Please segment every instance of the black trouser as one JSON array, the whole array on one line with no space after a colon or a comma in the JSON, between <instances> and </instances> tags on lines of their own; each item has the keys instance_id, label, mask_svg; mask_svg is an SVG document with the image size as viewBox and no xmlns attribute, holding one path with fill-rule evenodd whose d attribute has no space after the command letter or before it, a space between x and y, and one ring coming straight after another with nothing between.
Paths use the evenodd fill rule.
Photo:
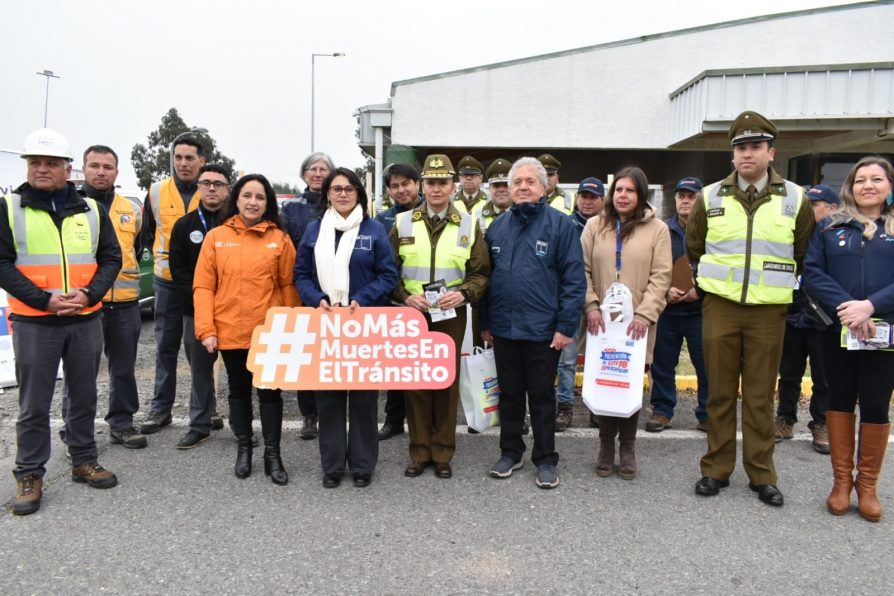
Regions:
<instances>
[{"instance_id":1,"label":"black trouser","mask_svg":"<svg viewBox=\"0 0 894 596\"><path fill-rule=\"evenodd\" d=\"M304 390L299 390L297 393L297 401L300 413L305 417L318 415L318 410L314 391Z\"/></svg>"},{"instance_id":2,"label":"black trouser","mask_svg":"<svg viewBox=\"0 0 894 596\"><path fill-rule=\"evenodd\" d=\"M822 331L820 339L830 393L828 410L839 412L854 413L858 401L860 409L860 419L861 423L884 424L889 422L888 414L894 385L894 352L870 350L859 350L851 351L840 347L840 326L834 325L831 331Z\"/></svg>"},{"instance_id":3,"label":"black trouser","mask_svg":"<svg viewBox=\"0 0 894 596\"><path fill-rule=\"evenodd\" d=\"M500 441L501 455L508 456L517 462L521 460L526 448L521 434L525 416L525 399L527 395L534 441L532 460L535 465L548 464L557 465L559 457L555 449L555 421L556 401L554 387L560 352L550 347L550 341L537 342L513 340L494 337L495 362L501 391L499 404L500 422Z\"/></svg>"},{"instance_id":4,"label":"black trouser","mask_svg":"<svg viewBox=\"0 0 894 596\"><path fill-rule=\"evenodd\" d=\"M251 402L252 388L252 374L247 368L248 349L221 350L221 352L227 372L229 392L229 399ZM277 389L262 389L258 388L257 391L259 403L281 403L281 391ZM248 427L244 426L246 421L232 419L237 412L231 409L230 415L231 425L234 430L247 428L250 434L251 417L249 414ZM251 412L250 404L246 411Z\"/></svg>"},{"instance_id":5,"label":"black trouser","mask_svg":"<svg viewBox=\"0 0 894 596\"><path fill-rule=\"evenodd\" d=\"M346 464L353 474L373 474L378 458L377 412L377 392L372 390L362 391L316 391L316 399L319 415L319 442L322 470L324 474L343 474ZM348 428L346 428L346 406L348 413L347 418Z\"/></svg>"},{"instance_id":6,"label":"black trouser","mask_svg":"<svg viewBox=\"0 0 894 596\"><path fill-rule=\"evenodd\" d=\"M385 417L385 422L397 427L403 427L406 416L405 397L404 391L398 390L389 390L387 393L386 402L384 407Z\"/></svg>"},{"instance_id":7,"label":"black trouser","mask_svg":"<svg viewBox=\"0 0 894 596\"><path fill-rule=\"evenodd\" d=\"M801 393L802 378L809 358L813 386L809 409L812 420L808 425L811 429L816 423L825 424L825 414L828 407L829 393L820 343L819 331L811 328L801 328L786 324L782 356L779 374L777 416L785 418L787 422L793 424L797 422L798 401Z\"/></svg>"}]
</instances>

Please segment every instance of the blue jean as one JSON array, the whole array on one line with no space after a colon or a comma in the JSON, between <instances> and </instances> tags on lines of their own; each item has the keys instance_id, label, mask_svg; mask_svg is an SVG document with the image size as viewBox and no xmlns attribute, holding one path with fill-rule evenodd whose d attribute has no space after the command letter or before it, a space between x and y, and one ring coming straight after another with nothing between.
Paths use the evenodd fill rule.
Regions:
<instances>
[{"instance_id":1,"label":"blue jean","mask_svg":"<svg viewBox=\"0 0 894 596\"><path fill-rule=\"evenodd\" d=\"M578 356L578 340L580 332L580 324L572 337L572 341L561 351L557 371L557 382L556 395L558 403L563 404L572 404L573 402Z\"/></svg>"},{"instance_id":2,"label":"blue jean","mask_svg":"<svg viewBox=\"0 0 894 596\"><path fill-rule=\"evenodd\" d=\"M675 376L684 337L686 341L691 361L696 371L698 383L697 400L695 411L696 418L700 421L707 421L706 407L708 395L708 383L705 366L702 342L702 318L700 314L688 316L661 316L657 325L656 341L653 354L653 361L651 366L652 384L650 400L653 410L657 414L672 418L677 401Z\"/></svg>"}]
</instances>

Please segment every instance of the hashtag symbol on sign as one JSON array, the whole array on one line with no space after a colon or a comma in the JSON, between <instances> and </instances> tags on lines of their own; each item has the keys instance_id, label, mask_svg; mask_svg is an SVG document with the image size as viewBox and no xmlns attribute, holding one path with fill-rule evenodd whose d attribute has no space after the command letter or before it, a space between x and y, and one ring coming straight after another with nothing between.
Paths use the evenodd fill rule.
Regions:
<instances>
[{"instance_id":1,"label":"hashtag symbol on sign","mask_svg":"<svg viewBox=\"0 0 894 596\"><path fill-rule=\"evenodd\" d=\"M290 315L280 313L273 315L269 330L261 333L258 339L258 345L267 348L264 352L256 354L255 361L257 365L261 367L260 384L274 383L276 376L277 369L281 366L285 367L285 380L290 381L296 381L299 377L300 366L311 364L312 354L304 349L309 345L313 345L316 340L316 333L309 333L309 315L298 314L294 316L294 327L290 330L285 329Z\"/></svg>"}]
</instances>

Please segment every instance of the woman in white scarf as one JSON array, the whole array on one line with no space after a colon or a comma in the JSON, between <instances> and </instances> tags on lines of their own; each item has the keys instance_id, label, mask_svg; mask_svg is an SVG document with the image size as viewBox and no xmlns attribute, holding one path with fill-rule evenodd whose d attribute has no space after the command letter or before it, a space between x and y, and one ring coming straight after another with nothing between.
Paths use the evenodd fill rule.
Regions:
<instances>
[{"instance_id":1,"label":"woman in white scarf","mask_svg":"<svg viewBox=\"0 0 894 596\"><path fill-rule=\"evenodd\" d=\"M379 221L369 218L367 211L368 198L359 178L352 170L338 167L323 182L322 193L329 206L321 220L310 222L299 244L294 276L295 284L304 304L330 310L335 307L350 307L352 314L357 307L388 305L389 297L397 282L397 268L386 230ZM357 487L369 486L378 456L377 391L316 391L319 420L319 440L324 486L332 489L339 485L347 465ZM346 429L346 406L350 425Z\"/></svg>"}]
</instances>

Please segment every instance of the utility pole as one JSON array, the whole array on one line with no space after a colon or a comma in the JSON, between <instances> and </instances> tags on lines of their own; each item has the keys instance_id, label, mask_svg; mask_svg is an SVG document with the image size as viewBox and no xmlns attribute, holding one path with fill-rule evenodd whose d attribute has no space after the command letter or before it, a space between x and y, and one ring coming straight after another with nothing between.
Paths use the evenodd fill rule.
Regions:
<instances>
[{"instance_id":1,"label":"utility pole","mask_svg":"<svg viewBox=\"0 0 894 596\"><path fill-rule=\"evenodd\" d=\"M35 72L40 76L45 76L46 78L45 110L44 117L44 128L48 127L47 126L48 100L49 86L50 79L53 78L60 79L61 77L54 74L54 72L50 70L45 69L41 72Z\"/></svg>"}]
</instances>

